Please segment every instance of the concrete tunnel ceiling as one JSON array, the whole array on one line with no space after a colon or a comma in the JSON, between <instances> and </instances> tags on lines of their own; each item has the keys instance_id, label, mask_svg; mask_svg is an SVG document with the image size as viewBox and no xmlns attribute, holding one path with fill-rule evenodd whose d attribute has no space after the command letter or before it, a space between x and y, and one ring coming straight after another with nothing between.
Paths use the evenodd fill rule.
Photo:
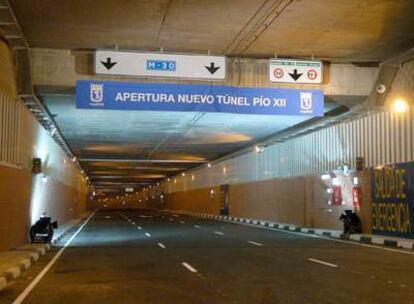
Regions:
<instances>
[{"instance_id":1,"label":"concrete tunnel ceiling","mask_svg":"<svg viewBox=\"0 0 414 304\"><path fill-rule=\"evenodd\" d=\"M366 1L320 0L224 0L202 1L157 0L145 1L107 0L95 1L9 0L31 48L67 49L75 51L91 51L102 48L113 48L149 51L158 51L162 48L169 52L216 54L245 57L270 58L276 54L281 57L308 58L312 56L331 62L370 64L382 61L411 47L414 43L414 2L399 0L370 0ZM217 113L94 111L86 110L76 110L74 93L42 92L42 88L35 88L46 106L53 115L63 135L93 182L107 188L111 187L144 185L236 151L307 120L303 117L241 115ZM337 100L325 97L325 112L340 106ZM352 103L362 101L359 95Z\"/></svg>"},{"instance_id":2,"label":"concrete tunnel ceiling","mask_svg":"<svg viewBox=\"0 0 414 304\"><path fill-rule=\"evenodd\" d=\"M76 109L74 96L68 95L42 95L43 100L52 114L71 148L78 157L92 182L107 185L113 183L132 184L145 184L155 180L159 180L169 176L243 148L255 142L308 119L310 117L298 116L242 115L223 113L165 112L140 111L92 110ZM329 101L325 106L326 111L335 108L336 104ZM142 161L130 161L138 159ZM158 162L162 160L167 162Z\"/></svg>"},{"instance_id":3,"label":"concrete tunnel ceiling","mask_svg":"<svg viewBox=\"0 0 414 304\"><path fill-rule=\"evenodd\" d=\"M162 47L166 51L176 52L205 53L209 50L215 54L268 58L277 54L281 56L325 58L329 60L350 61L381 61L412 46L414 40L413 21L414 2L407 0L268 0L212 0L208 1L150 0L131 1L123 0L76 0L66 1L44 0L10 0L25 35L31 47L70 49L85 49L112 48L116 45L123 49L157 51Z\"/></svg>"}]
</instances>

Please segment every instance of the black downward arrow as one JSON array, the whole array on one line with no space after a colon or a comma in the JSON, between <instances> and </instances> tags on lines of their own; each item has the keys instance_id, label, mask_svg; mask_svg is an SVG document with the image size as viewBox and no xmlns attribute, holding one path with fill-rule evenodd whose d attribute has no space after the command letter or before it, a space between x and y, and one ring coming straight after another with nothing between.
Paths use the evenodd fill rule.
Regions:
<instances>
[{"instance_id":1,"label":"black downward arrow","mask_svg":"<svg viewBox=\"0 0 414 304\"><path fill-rule=\"evenodd\" d=\"M290 76L296 81L304 74L302 73L298 73L297 69L294 69L294 73L289 73Z\"/></svg>"},{"instance_id":2,"label":"black downward arrow","mask_svg":"<svg viewBox=\"0 0 414 304\"><path fill-rule=\"evenodd\" d=\"M108 57L106 61L105 63L105 61L101 61L101 63L105 66L107 70L110 70L113 66L117 64L117 62L112 62L110 57Z\"/></svg>"},{"instance_id":3,"label":"black downward arrow","mask_svg":"<svg viewBox=\"0 0 414 304\"><path fill-rule=\"evenodd\" d=\"M210 66L205 66L206 68L210 73L211 74L213 75L219 68L220 70L220 67L216 67L214 62L212 62L211 61Z\"/></svg>"}]
</instances>

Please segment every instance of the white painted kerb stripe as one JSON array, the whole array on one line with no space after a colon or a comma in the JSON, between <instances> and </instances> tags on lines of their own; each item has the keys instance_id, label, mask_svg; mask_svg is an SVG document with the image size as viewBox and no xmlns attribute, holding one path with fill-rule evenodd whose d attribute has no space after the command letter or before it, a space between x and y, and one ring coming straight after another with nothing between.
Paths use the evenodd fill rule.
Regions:
<instances>
[{"instance_id":1,"label":"white painted kerb stripe","mask_svg":"<svg viewBox=\"0 0 414 304\"><path fill-rule=\"evenodd\" d=\"M253 241L249 241L247 242L253 245L259 246L263 246L264 245Z\"/></svg>"},{"instance_id":2,"label":"white painted kerb stripe","mask_svg":"<svg viewBox=\"0 0 414 304\"><path fill-rule=\"evenodd\" d=\"M24 300L29 294L36 286L51 268L60 257L63 253L64 251L81 231L95 214L96 212L97 211L93 212L81 226L64 245L53 258L46 266L17 298L16 299L13 303L14 304L19 304L23 302Z\"/></svg>"},{"instance_id":3,"label":"white painted kerb stripe","mask_svg":"<svg viewBox=\"0 0 414 304\"><path fill-rule=\"evenodd\" d=\"M158 243L158 246L164 249L166 249L165 245L161 244L163 243Z\"/></svg>"},{"instance_id":4,"label":"white painted kerb stripe","mask_svg":"<svg viewBox=\"0 0 414 304\"><path fill-rule=\"evenodd\" d=\"M334 264L319 260L311 258L308 258L309 261L313 262L327 266L335 268L338 268L338 265Z\"/></svg>"},{"instance_id":5,"label":"white painted kerb stripe","mask_svg":"<svg viewBox=\"0 0 414 304\"><path fill-rule=\"evenodd\" d=\"M182 265L187 268L190 272L196 273L197 271L197 270L187 263L185 262L183 262Z\"/></svg>"}]
</instances>

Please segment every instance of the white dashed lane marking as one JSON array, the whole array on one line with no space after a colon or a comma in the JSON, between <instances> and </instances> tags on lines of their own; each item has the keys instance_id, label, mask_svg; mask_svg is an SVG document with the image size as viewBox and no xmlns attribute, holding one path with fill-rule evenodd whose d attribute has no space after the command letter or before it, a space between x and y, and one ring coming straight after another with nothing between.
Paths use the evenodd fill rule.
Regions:
<instances>
[{"instance_id":1,"label":"white dashed lane marking","mask_svg":"<svg viewBox=\"0 0 414 304\"><path fill-rule=\"evenodd\" d=\"M248 241L248 243L249 243L256 246L263 246L263 244L252 241Z\"/></svg>"},{"instance_id":2,"label":"white dashed lane marking","mask_svg":"<svg viewBox=\"0 0 414 304\"><path fill-rule=\"evenodd\" d=\"M158 246L164 249L166 249L166 246L164 244L160 243L158 243Z\"/></svg>"},{"instance_id":3,"label":"white dashed lane marking","mask_svg":"<svg viewBox=\"0 0 414 304\"><path fill-rule=\"evenodd\" d=\"M213 233L220 235L224 235L224 233L217 231L216 231Z\"/></svg>"},{"instance_id":4,"label":"white dashed lane marking","mask_svg":"<svg viewBox=\"0 0 414 304\"><path fill-rule=\"evenodd\" d=\"M195 225L194 224L194 228L199 229L200 227L201 226Z\"/></svg>"},{"instance_id":5,"label":"white dashed lane marking","mask_svg":"<svg viewBox=\"0 0 414 304\"><path fill-rule=\"evenodd\" d=\"M146 232L145 234L147 237L151 237L151 234Z\"/></svg>"},{"instance_id":6,"label":"white dashed lane marking","mask_svg":"<svg viewBox=\"0 0 414 304\"><path fill-rule=\"evenodd\" d=\"M309 261L323 265L328 266L334 268L338 268L338 265L327 262L312 258L308 258Z\"/></svg>"},{"instance_id":7,"label":"white dashed lane marking","mask_svg":"<svg viewBox=\"0 0 414 304\"><path fill-rule=\"evenodd\" d=\"M184 221L180 221L181 224L185 224L185 222Z\"/></svg>"},{"instance_id":8,"label":"white dashed lane marking","mask_svg":"<svg viewBox=\"0 0 414 304\"><path fill-rule=\"evenodd\" d=\"M197 270L187 263L185 262L184 262L181 264L191 272L196 273L197 273Z\"/></svg>"}]
</instances>

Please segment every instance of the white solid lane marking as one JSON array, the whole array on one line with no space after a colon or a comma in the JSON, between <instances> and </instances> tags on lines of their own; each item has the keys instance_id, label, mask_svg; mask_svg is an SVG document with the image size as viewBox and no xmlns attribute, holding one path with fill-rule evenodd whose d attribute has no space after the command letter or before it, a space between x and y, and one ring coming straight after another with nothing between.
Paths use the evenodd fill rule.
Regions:
<instances>
[{"instance_id":1,"label":"white solid lane marking","mask_svg":"<svg viewBox=\"0 0 414 304\"><path fill-rule=\"evenodd\" d=\"M158 243L158 246L164 249L166 249L166 246L161 243Z\"/></svg>"},{"instance_id":2,"label":"white solid lane marking","mask_svg":"<svg viewBox=\"0 0 414 304\"><path fill-rule=\"evenodd\" d=\"M197 270L187 263L185 262L183 262L182 265L187 268L190 272L197 273Z\"/></svg>"},{"instance_id":3,"label":"white solid lane marking","mask_svg":"<svg viewBox=\"0 0 414 304\"><path fill-rule=\"evenodd\" d=\"M216 231L213 233L220 235L224 235L224 233L217 231Z\"/></svg>"},{"instance_id":4,"label":"white solid lane marking","mask_svg":"<svg viewBox=\"0 0 414 304\"><path fill-rule=\"evenodd\" d=\"M312 258L308 258L309 261L320 264L334 268L338 268L338 265L323 261Z\"/></svg>"},{"instance_id":5,"label":"white solid lane marking","mask_svg":"<svg viewBox=\"0 0 414 304\"><path fill-rule=\"evenodd\" d=\"M263 246L263 244L252 241L248 241L248 243L249 243L256 246Z\"/></svg>"},{"instance_id":6,"label":"white solid lane marking","mask_svg":"<svg viewBox=\"0 0 414 304\"><path fill-rule=\"evenodd\" d=\"M194 229L195 228L199 229L201 227L198 225L194 225Z\"/></svg>"},{"instance_id":7,"label":"white solid lane marking","mask_svg":"<svg viewBox=\"0 0 414 304\"><path fill-rule=\"evenodd\" d=\"M151 234L146 232L145 234L148 238L149 236L150 238Z\"/></svg>"},{"instance_id":8,"label":"white solid lane marking","mask_svg":"<svg viewBox=\"0 0 414 304\"><path fill-rule=\"evenodd\" d=\"M337 239L325 236L312 234L301 232L294 232L286 230L268 227L263 227L262 225L261 229L269 230L287 234L300 235L304 237L311 238L316 238L321 239L332 242L336 242L350 245L359 246L375 249L383 250L398 253L409 255L414 255L414 252L406 250L389 248L381 246L375 245L365 244L367 243L354 242L346 240ZM256 225L248 224L243 224L241 225L252 227L257 227ZM225 220L217 219L217 221L227 221Z\"/></svg>"},{"instance_id":9,"label":"white solid lane marking","mask_svg":"<svg viewBox=\"0 0 414 304\"><path fill-rule=\"evenodd\" d=\"M26 288L16 299L13 303L14 304L18 304L22 303L29 294L36 286L51 268L60 257L63 253L64 251L81 231L95 214L96 212L95 210L87 219L72 236L64 245L47 265Z\"/></svg>"}]
</instances>

